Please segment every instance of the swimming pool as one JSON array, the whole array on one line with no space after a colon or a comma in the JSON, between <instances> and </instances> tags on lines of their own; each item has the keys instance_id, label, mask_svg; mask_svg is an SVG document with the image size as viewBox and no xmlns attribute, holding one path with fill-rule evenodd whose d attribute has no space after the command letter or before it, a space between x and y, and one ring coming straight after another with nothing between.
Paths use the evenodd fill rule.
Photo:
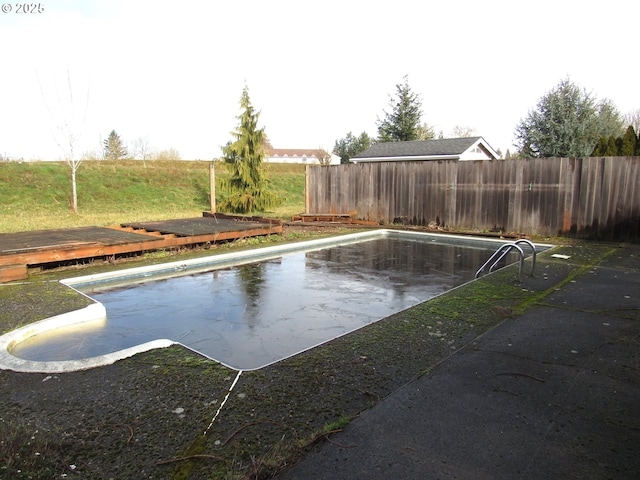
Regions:
<instances>
[{"instance_id":1,"label":"swimming pool","mask_svg":"<svg viewBox=\"0 0 640 480\"><path fill-rule=\"evenodd\" d=\"M64 282L105 306L107 315L90 322L57 327L46 333L31 335L13 343L8 350L11 355L28 364L70 365L90 359L108 358L118 352L133 351L152 342L179 343L236 370L258 369L318 345L436 296L473 279L476 270L503 242L473 238L384 230L379 230L333 238L255 250L232 255L218 255L196 260L70 279Z\"/></svg>"}]
</instances>

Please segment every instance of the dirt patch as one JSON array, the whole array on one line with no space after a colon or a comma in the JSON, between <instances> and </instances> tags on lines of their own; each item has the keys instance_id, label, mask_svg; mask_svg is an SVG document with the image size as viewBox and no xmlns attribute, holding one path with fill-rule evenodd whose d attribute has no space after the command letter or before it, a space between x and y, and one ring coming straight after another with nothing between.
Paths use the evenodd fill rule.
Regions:
<instances>
[{"instance_id":1,"label":"dirt patch","mask_svg":"<svg viewBox=\"0 0 640 480\"><path fill-rule=\"evenodd\" d=\"M513 270L504 270L395 315L262 370L238 373L179 346L143 353L109 366L79 372L51 375L0 371L0 438L15 438L16 442L0 441L0 478L53 478L64 474L91 479L130 478L271 478L336 429L410 381L427 372L483 332L537 299L580 266L561 264L544 255L539 258L539 268L545 270L548 276L517 284ZM1 316L0 322L4 331L50 314L83 303L45 276L30 284L0 287ZM308 226L287 230L292 237L309 234ZM316 234L344 233L342 225L333 232L313 225ZM597 260L603 253L591 248L591 257Z\"/></svg>"}]
</instances>

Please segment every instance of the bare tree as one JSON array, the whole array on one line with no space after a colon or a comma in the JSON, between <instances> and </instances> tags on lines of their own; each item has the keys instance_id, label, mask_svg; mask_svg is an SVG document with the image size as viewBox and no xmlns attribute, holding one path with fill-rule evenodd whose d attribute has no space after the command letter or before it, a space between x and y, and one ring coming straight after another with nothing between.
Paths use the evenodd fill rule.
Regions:
<instances>
[{"instance_id":1,"label":"bare tree","mask_svg":"<svg viewBox=\"0 0 640 480\"><path fill-rule=\"evenodd\" d=\"M457 138L470 137L474 136L476 132L474 128L466 126L457 125L453 127L453 138Z\"/></svg>"},{"instance_id":2,"label":"bare tree","mask_svg":"<svg viewBox=\"0 0 640 480\"><path fill-rule=\"evenodd\" d=\"M631 126L633 127L636 133L640 131L640 107L631 111L624 115L624 124L626 127Z\"/></svg>"},{"instance_id":3,"label":"bare tree","mask_svg":"<svg viewBox=\"0 0 640 480\"><path fill-rule=\"evenodd\" d=\"M139 137L133 141L131 149L134 158L144 161L144 165L146 168L146 160L150 158L151 154L151 151L147 137Z\"/></svg>"},{"instance_id":4,"label":"bare tree","mask_svg":"<svg viewBox=\"0 0 640 480\"><path fill-rule=\"evenodd\" d=\"M432 140L435 136L435 132L432 126L428 125L426 122L421 124L417 128L417 136L416 140Z\"/></svg>"},{"instance_id":5,"label":"bare tree","mask_svg":"<svg viewBox=\"0 0 640 480\"><path fill-rule=\"evenodd\" d=\"M84 160L93 161L98 161L103 159L103 154L104 153L93 150L88 150L83 152L80 156L81 161L86 161Z\"/></svg>"},{"instance_id":6,"label":"bare tree","mask_svg":"<svg viewBox=\"0 0 640 480\"><path fill-rule=\"evenodd\" d=\"M325 149L321 148L320 147L317 151L317 157L320 165L326 166L331 164L331 155Z\"/></svg>"},{"instance_id":7,"label":"bare tree","mask_svg":"<svg viewBox=\"0 0 640 480\"><path fill-rule=\"evenodd\" d=\"M66 89L59 90L57 85L54 81L54 91L57 103L55 112L51 109L42 88L38 77L38 81L43 98L53 126L53 136L56 143L63 153L64 159L71 170L72 195L70 207L74 213L78 213L76 173L83 159L76 156L76 147L81 138L85 123L89 102L90 89L88 85L84 107L80 113L76 109L76 103L69 70L66 70Z\"/></svg>"},{"instance_id":8,"label":"bare tree","mask_svg":"<svg viewBox=\"0 0 640 480\"><path fill-rule=\"evenodd\" d=\"M180 160L182 159L179 151L174 148L169 148L157 152L151 155L151 159L156 160L162 161L169 160Z\"/></svg>"}]
</instances>

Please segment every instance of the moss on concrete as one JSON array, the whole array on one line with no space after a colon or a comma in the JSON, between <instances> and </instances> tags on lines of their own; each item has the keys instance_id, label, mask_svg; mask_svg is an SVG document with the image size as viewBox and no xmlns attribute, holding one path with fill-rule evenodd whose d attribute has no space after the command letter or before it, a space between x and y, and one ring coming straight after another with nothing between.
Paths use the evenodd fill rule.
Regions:
<instances>
[{"instance_id":1,"label":"moss on concrete","mask_svg":"<svg viewBox=\"0 0 640 480\"><path fill-rule=\"evenodd\" d=\"M143 353L109 366L86 371L51 376L0 371L0 419L9 425L47 433L47 441L64 446L65 457L52 459L58 469L75 465L74 471L88 478L140 478L144 477L194 479L219 478L268 478L293 462L319 441L332 429L349 421L410 381L429 372L442 361L512 315L518 314L611 254L613 247L594 244L563 246L555 252L571 256L567 259L552 258L549 252L539 256L536 275L517 282L515 267L510 267L291 358L259 370L243 372L233 390L228 392L238 373L179 346ZM22 286L0 287L0 306L8 305L11 311L0 309L0 329L5 331L54 311L80 307L83 302L52 282L37 281ZM227 393L229 397L219 416L211 423ZM23 313L16 322L15 312Z\"/></svg>"}]
</instances>

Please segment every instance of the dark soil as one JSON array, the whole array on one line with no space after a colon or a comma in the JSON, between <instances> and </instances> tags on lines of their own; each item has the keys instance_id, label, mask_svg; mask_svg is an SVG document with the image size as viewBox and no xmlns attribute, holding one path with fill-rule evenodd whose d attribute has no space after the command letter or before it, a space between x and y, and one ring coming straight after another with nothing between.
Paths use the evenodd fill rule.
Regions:
<instances>
[{"instance_id":1,"label":"dark soil","mask_svg":"<svg viewBox=\"0 0 640 480\"><path fill-rule=\"evenodd\" d=\"M610 246L561 246L559 253L569 250L572 260L561 265L548 254L539 255L537 271L545 272L545 266L554 265L552 276L541 274L518 283L514 269L506 269L289 359L257 371L238 373L179 346L142 353L109 366L78 372L50 375L0 371L0 478L14 479L78 478L105 479L136 478L215 479L226 478L271 478L301 457L314 443L326 441L328 435L408 382L424 374L485 331L541 299L586 266L592 265L610 251ZM0 286L0 332L5 332L22 324L85 305L88 300L59 285L56 280L78 272L59 271L33 276L28 282ZM288 227L288 239L299 238L306 234ZM316 226L321 234L343 232L341 226L328 231ZM110 265L96 265L93 269L115 268Z\"/></svg>"}]
</instances>

